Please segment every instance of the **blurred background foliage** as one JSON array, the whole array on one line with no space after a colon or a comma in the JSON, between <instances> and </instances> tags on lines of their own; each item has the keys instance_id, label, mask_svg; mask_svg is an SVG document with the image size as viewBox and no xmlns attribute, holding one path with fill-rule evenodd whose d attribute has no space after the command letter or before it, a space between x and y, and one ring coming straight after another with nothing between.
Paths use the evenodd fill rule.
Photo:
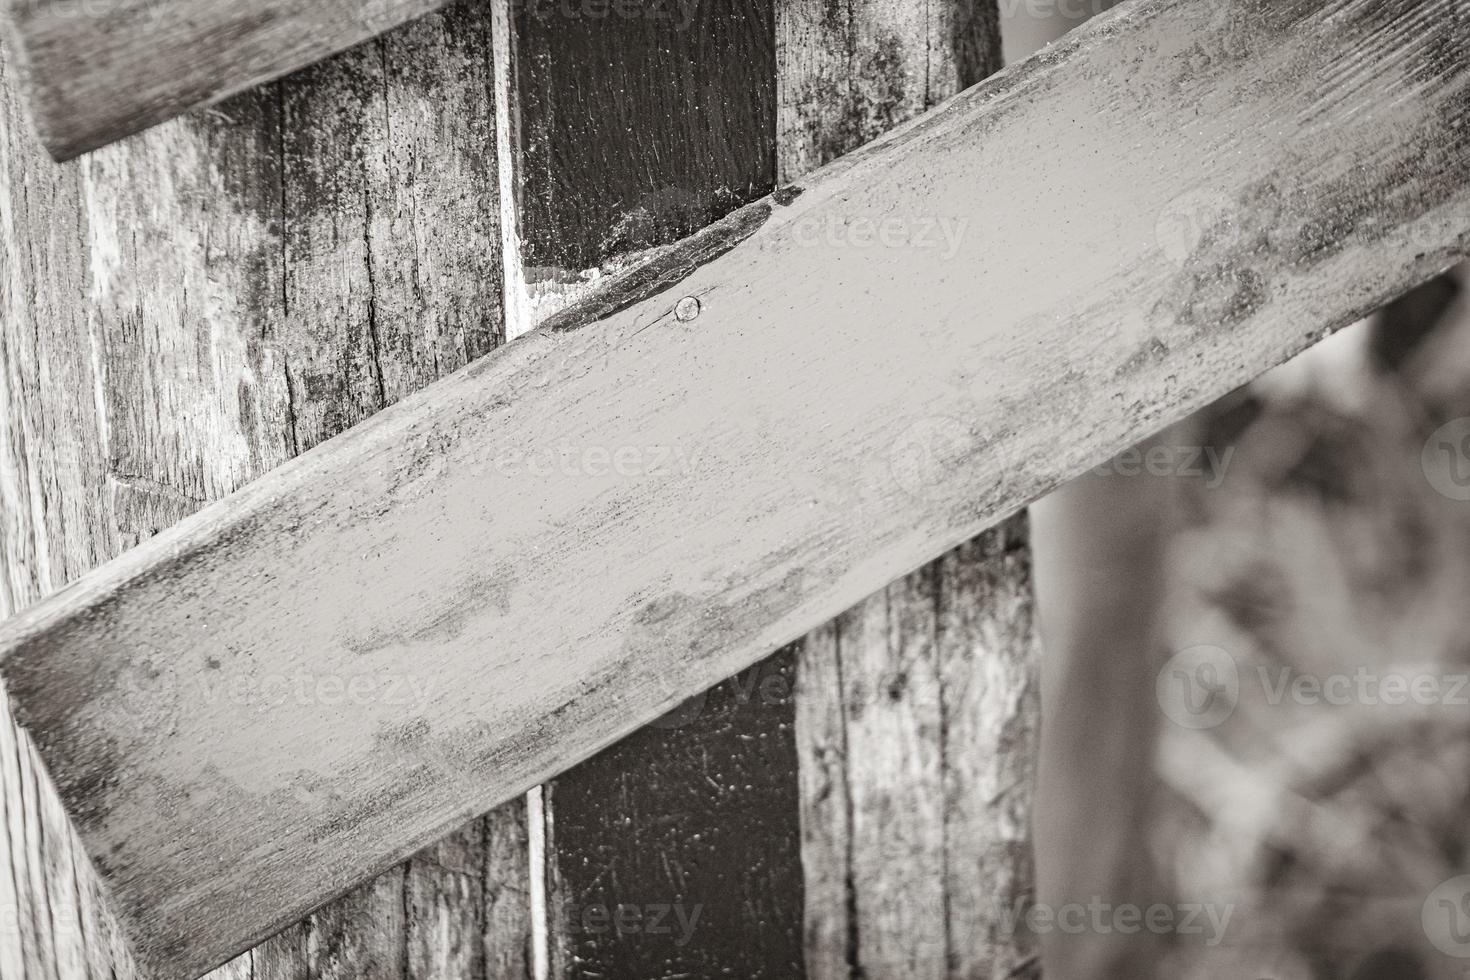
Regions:
<instances>
[{"instance_id":1,"label":"blurred background foliage","mask_svg":"<svg viewBox=\"0 0 1470 980\"><path fill-rule=\"evenodd\" d=\"M1185 484L1184 526L1170 542L1164 654L1206 646L1234 675L1216 682L1226 703L1199 728L1162 719L1153 762L1161 789L1152 828L1153 859L1182 901L1232 903L1235 917L1220 949L1178 944L1161 976L1274 978L1464 978L1470 961L1443 953L1470 940L1462 893L1452 888L1443 910L1427 903L1440 885L1470 868L1470 688L1470 456L1455 421L1470 416L1470 276L1462 266L1214 406L1194 423L1222 470ZM1208 678L1185 678L1202 689Z\"/></svg>"}]
</instances>

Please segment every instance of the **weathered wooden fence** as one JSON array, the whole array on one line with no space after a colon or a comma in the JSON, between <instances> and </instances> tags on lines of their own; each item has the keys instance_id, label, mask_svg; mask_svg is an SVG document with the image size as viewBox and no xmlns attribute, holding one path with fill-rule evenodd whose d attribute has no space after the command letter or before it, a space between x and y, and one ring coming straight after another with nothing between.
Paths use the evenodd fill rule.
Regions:
<instances>
[{"instance_id":1,"label":"weathered wooden fence","mask_svg":"<svg viewBox=\"0 0 1470 980\"><path fill-rule=\"evenodd\" d=\"M13 612L108 557L521 331L579 289L589 271L672 241L873 137L999 68L999 22L987 5L883 4L845 13L809 3L643 3L627 16L526 5L504 22L497 50L490 8L465 3L266 88L106 149L74 169L41 158L6 79L9 298L5 319L8 461L48 483L37 495L29 478L6 485L5 612ZM263 944L221 973L258 977L317 976L532 977L531 878L543 873L552 976L732 975L787 978L803 973L803 921L813 977L913 967L915 976L948 976L944 893L971 895L991 864L1002 875L1026 846L1026 778L1004 773L999 807L985 769L1027 758L991 745L1012 726L1034 726L1032 636L1023 523L1016 521L887 591L810 638L698 698L547 787L534 866L524 802L505 806ZM13 880L4 924L16 976L105 975L118 965L74 902L62 813L36 787L32 761L11 744L6 799ZM106 271L124 281L110 297L88 257L136 242ZM63 468L36 451L44 444L82 448ZM956 942L957 963L991 954ZM618 909L636 908L640 922L618 924ZM503 247L520 252L504 281ZM495 93L508 106L496 134ZM996 964L1013 958L1000 935ZM971 723L942 724L946 709ZM973 711L989 695L998 712Z\"/></svg>"},{"instance_id":2,"label":"weathered wooden fence","mask_svg":"<svg viewBox=\"0 0 1470 980\"><path fill-rule=\"evenodd\" d=\"M58 166L45 159L23 117L12 63L0 65L0 614L13 614L177 521L565 311L640 298L606 288L678 254L677 242L768 194L787 207L807 175L999 69L998 11L988 0L564 2L457 4L295 74ZM221 973L241 977L1010 977L1035 969L1034 950L1004 919L1030 892L1031 771L1037 735L1037 658L1025 516L1014 516L580 764L572 763L688 693L691 678L728 673L744 653L686 670L665 690L646 677L587 683L638 688L575 741L553 723L524 721L519 750L547 740L546 784L399 862L402 841L329 778L260 776L253 788L273 813L330 812L334 863L302 864L299 882L236 858L161 866L131 850L148 828L109 823L126 807L171 827L190 795L105 752L58 772L66 800L117 800L81 817L91 857L132 940L147 919L141 955L162 972L193 973L254 942ZM1443 267L1467 245L1467 67L1438 46L1466 39L1463 2L1238 2L1210 5L1173 1L1139 6L892 144L948 154L992 139L991 165L1018 168L984 203L1007 206L1038 180L1055 200L970 234L991 247L1001 277L1050 251L1027 231L1109 189L1120 203L1077 230L1076 295L1010 307L1009 333L976 353L943 329L891 342L937 346L935 384L956 389L886 432L896 491L940 538L990 523L1096 457L1140 437ZM0 976L130 976L123 942L23 731L0 724L6 860L0 872ZM312 746L352 741L353 700L423 699L381 736L410 772L471 764L423 741L436 698L466 670L435 658L453 611L434 613L400 637L360 636L363 648L396 644L399 660L327 677L290 677ZM229 687L230 655L193 647L190 670L140 654L108 695L106 715L132 744L157 744L204 714L247 722L262 692ZM1052 410L1075 413L1064 445L1045 424L992 432L1014 474L967 503L971 387L1006 354L1020 374L1054 371ZM1203 235L1178 257L1153 229L1194 194L1222 196L1244 212L1230 242ZM794 348L756 329L747 340L774 344L730 426L780 427ZM603 333L512 384L492 366L475 383L531 392L605 368L618 352ZM0 644L23 717L46 740L63 726L37 709L48 683L19 631ZM673 625L646 638L674 650L735 631L732 613L670 607ZM1031 147L1080 130L1086 147L1113 139L1121 164L1108 172ZM505 610L519 584L490 561L455 603ZM1101 260L1130 206L1155 205L1126 231L1148 230L1122 270ZM210 821L261 821L247 856L269 847L269 820L244 796L234 811L209 798ZM569 609L587 583L530 577L539 592L513 601ZM841 497L818 473L791 466L782 502ZM1354 109L1414 99L1401 125L1365 122ZM1031 410L1020 384L993 399L982 422ZM389 824L414 813L409 785L375 805ZM1176 131L1203 106L1226 121L1184 141ZM1293 131L1242 134L1240 105ZM204 830L168 841L180 855L211 846ZM78 657L70 683L107 656L48 650ZM577 668L575 631L551 643ZM830 341L882 341L881 324ZM1303 173L1279 173L1270 155L1288 154ZM905 544L896 563L912 567L924 544ZM807 211L819 237L834 218Z\"/></svg>"}]
</instances>

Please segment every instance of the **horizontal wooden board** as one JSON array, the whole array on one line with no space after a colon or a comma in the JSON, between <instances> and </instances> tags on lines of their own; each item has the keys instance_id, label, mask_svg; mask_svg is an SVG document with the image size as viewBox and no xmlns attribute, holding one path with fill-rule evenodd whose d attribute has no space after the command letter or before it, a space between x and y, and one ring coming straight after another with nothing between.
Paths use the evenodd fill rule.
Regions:
<instances>
[{"instance_id":1,"label":"horizontal wooden board","mask_svg":"<svg viewBox=\"0 0 1470 980\"><path fill-rule=\"evenodd\" d=\"M25 76L33 122L46 148L55 158L65 160L166 120L195 107L210 104L324 58L442 6L443 0L20 0L0 1L0 24Z\"/></svg>"},{"instance_id":2,"label":"horizontal wooden board","mask_svg":"<svg viewBox=\"0 0 1470 980\"><path fill-rule=\"evenodd\" d=\"M1192 410L1445 267L1470 246L1470 35L1463 0L1238 0L1224 5L1162 0L1124 7L1036 59L960 95L886 138L735 214L600 289L590 300L203 511L0 629L0 665L20 722L31 731L143 964L161 977L196 973L493 805L574 764L1173 418Z\"/></svg>"}]
</instances>

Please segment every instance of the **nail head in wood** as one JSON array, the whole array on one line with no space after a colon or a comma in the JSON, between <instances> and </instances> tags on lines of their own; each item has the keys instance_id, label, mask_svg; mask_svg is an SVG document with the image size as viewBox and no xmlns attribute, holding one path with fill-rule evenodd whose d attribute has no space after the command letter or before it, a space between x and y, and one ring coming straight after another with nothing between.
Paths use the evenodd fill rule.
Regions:
<instances>
[{"instance_id":1,"label":"nail head in wood","mask_svg":"<svg viewBox=\"0 0 1470 980\"><path fill-rule=\"evenodd\" d=\"M692 296L687 296L682 298L677 302L674 312L677 320L687 323L693 321L700 315L702 308L700 300Z\"/></svg>"}]
</instances>

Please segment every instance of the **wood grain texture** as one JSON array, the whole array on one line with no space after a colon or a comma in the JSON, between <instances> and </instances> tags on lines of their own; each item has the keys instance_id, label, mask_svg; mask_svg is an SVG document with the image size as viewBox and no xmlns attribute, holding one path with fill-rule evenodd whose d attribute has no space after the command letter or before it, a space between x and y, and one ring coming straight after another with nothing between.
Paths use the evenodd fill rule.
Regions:
<instances>
[{"instance_id":1,"label":"wood grain texture","mask_svg":"<svg viewBox=\"0 0 1470 980\"><path fill-rule=\"evenodd\" d=\"M1023 978L1037 976L1033 936L1016 926L1017 913L1034 901L1032 820L1040 715L1037 675L1041 651L1035 624L1035 602L1026 519L1020 516L970 542L945 557L938 566L938 645L944 729L940 742L944 760L945 880L949 977Z\"/></svg>"},{"instance_id":2,"label":"wood grain texture","mask_svg":"<svg viewBox=\"0 0 1470 980\"><path fill-rule=\"evenodd\" d=\"M1038 719L1037 654L1025 516L1018 516L875 595L808 637L801 651L797 727L801 769L806 956L811 977L843 980L853 976L997 978L1020 976L1035 962L1030 937L1014 928L1015 917L1031 898L1030 808ZM778 7L783 71L780 165L791 180L1000 68L999 12L995 4L857 4L840 17L825 3L790 2Z\"/></svg>"},{"instance_id":3,"label":"wood grain texture","mask_svg":"<svg viewBox=\"0 0 1470 980\"><path fill-rule=\"evenodd\" d=\"M625 0L604 6L600 0L552 3L548 0L516 6L513 60L516 71L515 139L517 152L519 234L529 318L538 323L591 289L602 277L641 262L653 247L669 244L771 190L775 74L771 51L772 0Z\"/></svg>"},{"instance_id":4,"label":"wood grain texture","mask_svg":"<svg viewBox=\"0 0 1470 980\"><path fill-rule=\"evenodd\" d=\"M546 787L550 973L557 978L728 976L795 980L801 976L801 896L792 695L794 660L789 650L689 700L664 718L563 774ZM679 5L657 1L617 6L601 19L582 15L591 8L526 6L517 10L516 52L521 221L537 316L545 316L585 293L602 269L631 263L772 189L775 68L772 4L747 1Z\"/></svg>"},{"instance_id":5,"label":"wood grain texture","mask_svg":"<svg viewBox=\"0 0 1470 980\"><path fill-rule=\"evenodd\" d=\"M602 289L591 301L280 468L4 627L0 663L20 721L32 733L142 959L160 974L202 967L635 729L1096 462L1435 273L1470 244L1463 4L1237 1L1228 23L1194 3L1163 0L1118 10L1048 52L804 180L802 192L754 204ZM968 221L948 252L873 240L855 230L890 216ZM1234 232L1210 225L1181 251L1164 217L1203 186L1235 208ZM319 681L370 666L403 683L362 705L321 704ZM207 705L171 693L213 677L244 692L238 703ZM682 297L700 298L694 321L672 316Z\"/></svg>"},{"instance_id":6,"label":"wood grain texture","mask_svg":"<svg viewBox=\"0 0 1470 980\"><path fill-rule=\"evenodd\" d=\"M108 454L94 399L98 371L84 297L74 284L85 280L90 258L87 243L76 231L85 219L78 173L53 167L27 135L11 64L0 58L0 616L10 616L116 552L120 544L107 513L107 494L100 478ZM7 706L0 710L0 974L7 978L133 977L131 964L99 895L98 882L26 734L15 725Z\"/></svg>"},{"instance_id":7,"label":"wood grain texture","mask_svg":"<svg viewBox=\"0 0 1470 980\"><path fill-rule=\"evenodd\" d=\"M997 8L991 0L857 0L844 4L807 0L788 0L777 7L778 83L778 174L785 184L861 145L1000 69L1000 28Z\"/></svg>"},{"instance_id":8,"label":"wood grain texture","mask_svg":"<svg viewBox=\"0 0 1470 980\"><path fill-rule=\"evenodd\" d=\"M807 964L811 977L887 976L1000 978L1032 975L1035 956L1030 937L1014 923L1031 899L1030 815L1038 717L1036 636L1025 519L1018 516L892 585L808 637L803 651L797 722L803 781L803 864L807 874Z\"/></svg>"},{"instance_id":9,"label":"wood grain texture","mask_svg":"<svg viewBox=\"0 0 1470 980\"><path fill-rule=\"evenodd\" d=\"M41 141L55 158L65 160L171 118L190 109L214 103L332 55L443 6L443 0L336 0L299 4L265 0L6 0L0 11L13 57L24 75L31 114Z\"/></svg>"},{"instance_id":10,"label":"wood grain texture","mask_svg":"<svg viewBox=\"0 0 1470 980\"><path fill-rule=\"evenodd\" d=\"M7 191L6 288L6 420L6 527L0 553L9 613L106 556L150 535L395 399L482 354L501 340L498 204L488 11L459 5L298 76L92 154L77 167L57 168L42 160L17 119L12 79L4 78L9 152L0 184ZM219 975L290 980L308 977L530 977L525 808L517 801L468 826L228 965ZM70 829L57 803L51 809L18 740L0 755L7 777L9 868L29 894L4 899L7 965L4 976L108 977L124 965L100 926L75 921L87 878L58 867ZM46 206L49 234L25 208ZM38 581L34 569L50 564L55 575Z\"/></svg>"}]
</instances>

